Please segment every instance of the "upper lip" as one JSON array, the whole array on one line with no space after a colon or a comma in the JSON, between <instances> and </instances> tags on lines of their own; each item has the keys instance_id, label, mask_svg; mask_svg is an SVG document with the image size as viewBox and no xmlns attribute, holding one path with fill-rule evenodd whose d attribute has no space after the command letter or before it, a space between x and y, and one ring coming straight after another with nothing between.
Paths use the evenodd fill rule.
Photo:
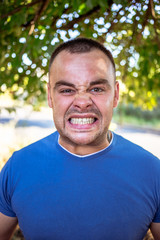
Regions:
<instances>
[{"instance_id":1,"label":"upper lip","mask_svg":"<svg viewBox=\"0 0 160 240\"><path fill-rule=\"evenodd\" d=\"M92 113L88 114L90 113L83 113L79 114L75 113L77 114L73 114L67 117L68 119L75 118L98 118L97 115L96 115Z\"/></svg>"}]
</instances>

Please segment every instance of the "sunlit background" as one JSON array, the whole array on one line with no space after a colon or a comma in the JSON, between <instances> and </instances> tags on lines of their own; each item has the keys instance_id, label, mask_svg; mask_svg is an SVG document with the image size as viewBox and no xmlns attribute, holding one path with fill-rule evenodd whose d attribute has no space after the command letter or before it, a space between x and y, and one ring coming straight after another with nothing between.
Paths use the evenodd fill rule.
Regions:
<instances>
[{"instance_id":1,"label":"sunlit background","mask_svg":"<svg viewBox=\"0 0 160 240\"><path fill-rule=\"evenodd\" d=\"M160 40L160 4L159 0L108 1L104 0L70 1L39 1L27 0L23 1L17 0L3 0L0 4L0 27L1 31L0 36L0 133L0 169L13 152L55 131L54 125L52 119L52 112L47 106L46 95L48 76L48 69L49 59L53 50L60 43L76 37L86 37L96 39L103 43L112 53L114 57L116 65L116 73L117 79L120 83L120 100L119 107L115 110L113 119L110 129L120 134L145 148L160 158L159 144L160 140Z\"/></svg>"},{"instance_id":2,"label":"sunlit background","mask_svg":"<svg viewBox=\"0 0 160 240\"><path fill-rule=\"evenodd\" d=\"M110 129L136 143L148 150L158 157L160 157L160 26L160 0L137 0L125 1L121 0L117 1L107 0L45 0L4 0L0 2L0 170L5 163L14 151L19 149L50 134L55 130L52 118L52 112L47 106L46 95L48 76L48 65L51 54L57 45L62 42L77 37L86 37L98 40L106 46L112 53L114 57L116 65L116 73L117 79L120 83L120 103L114 114ZM12 240L19 240L23 238L18 230L14 235ZM151 236L147 235L144 240L153 239Z\"/></svg>"}]
</instances>

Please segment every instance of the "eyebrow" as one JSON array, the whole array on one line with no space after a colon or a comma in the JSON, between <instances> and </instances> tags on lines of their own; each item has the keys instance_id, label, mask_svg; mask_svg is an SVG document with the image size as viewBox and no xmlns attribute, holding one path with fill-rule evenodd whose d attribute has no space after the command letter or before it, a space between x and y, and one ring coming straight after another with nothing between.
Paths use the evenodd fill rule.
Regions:
<instances>
[{"instance_id":1,"label":"eyebrow","mask_svg":"<svg viewBox=\"0 0 160 240\"><path fill-rule=\"evenodd\" d=\"M90 82L89 87L100 84L104 84L108 86L107 87L111 88L111 86L108 80L106 79L100 79ZM57 82L56 83L54 87L54 89L55 89L61 86L66 86L76 88L76 86L74 84L64 80L61 80Z\"/></svg>"},{"instance_id":2,"label":"eyebrow","mask_svg":"<svg viewBox=\"0 0 160 240\"><path fill-rule=\"evenodd\" d=\"M90 86L92 86L100 84L104 84L108 86L110 89L111 85L107 79L97 79L99 80L92 81L90 84Z\"/></svg>"},{"instance_id":3,"label":"eyebrow","mask_svg":"<svg viewBox=\"0 0 160 240\"><path fill-rule=\"evenodd\" d=\"M54 87L54 89L59 88L57 87L64 85L62 86L67 86L75 88L75 85L64 80L61 80L57 82L56 83Z\"/></svg>"}]
</instances>

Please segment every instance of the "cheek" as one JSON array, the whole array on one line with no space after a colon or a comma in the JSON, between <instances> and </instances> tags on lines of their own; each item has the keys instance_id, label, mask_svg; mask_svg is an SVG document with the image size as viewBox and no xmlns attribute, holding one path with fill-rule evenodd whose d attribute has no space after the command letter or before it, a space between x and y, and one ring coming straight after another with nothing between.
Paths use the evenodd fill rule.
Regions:
<instances>
[{"instance_id":1,"label":"cheek","mask_svg":"<svg viewBox=\"0 0 160 240\"><path fill-rule=\"evenodd\" d=\"M108 111L113 108L113 98L111 94L106 95L108 96L104 96L96 98L97 97L93 98L93 101L99 110L102 114Z\"/></svg>"},{"instance_id":2,"label":"cheek","mask_svg":"<svg viewBox=\"0 0 160 240\"><path fill-rule=\"evenodd\" d=\"M70 106L72 102L73 101L69 98L64 97L60 96L57 94L56 93L53 99L53 112L58 115L61 116L61 115L63 116L66 112Z\"/></svg>"}]
</instances>

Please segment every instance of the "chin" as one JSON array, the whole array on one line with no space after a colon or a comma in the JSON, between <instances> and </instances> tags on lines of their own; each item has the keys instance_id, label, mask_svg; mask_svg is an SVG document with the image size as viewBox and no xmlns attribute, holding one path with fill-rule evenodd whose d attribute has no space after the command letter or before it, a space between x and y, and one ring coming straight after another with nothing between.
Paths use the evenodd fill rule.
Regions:
<instances>
[{"instance_id":1,"label":"chin","mask_svg":"<svg viewBox=\"0 0 160 240\"><path fill-rule=\"evenodd\" d=\"M73 141L71 138L71 142L72 141L73 145L82 146L90 145L92 142L91 140L85 139L73 139Z\"/></svg>"},{"instance_id":2,"label":"chin","mask_svg":"<svg viewBox=\"0 0 160 240\"><path fill-rule=\"evenodd\" d=\"M97 145L99 141L98 140L98 136L93 136L93 133L91 136L87 134L74 134L74 137L73 135L69 137L68 135L68 137L74 146L75 145L83 146L86 145Z\"/></svg>"}]
</instances>

